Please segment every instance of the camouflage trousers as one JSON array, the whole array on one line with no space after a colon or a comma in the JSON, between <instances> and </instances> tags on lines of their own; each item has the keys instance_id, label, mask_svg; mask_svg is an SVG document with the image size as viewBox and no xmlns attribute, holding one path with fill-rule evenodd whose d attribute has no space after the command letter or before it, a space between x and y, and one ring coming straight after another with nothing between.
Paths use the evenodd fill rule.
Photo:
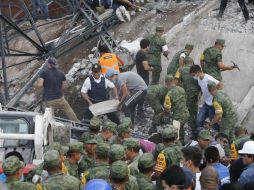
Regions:
<instances>
[{"instance_id":1,"label":"camouflage trousers","mask_svg":"<svg viewBox=\"0 0 254 190\"><path fill-rule=\"evenodd\" d=\"M160 75L162 70L161 66L159 64L158 66L154 66L154 69L152 71L152 78L151 85L159 84Z\"/></svg>"},{"instance_id":2,"label":"camouflage trousers","mask_svg":"<svg viewBox=\"0 0 254 190\"><path fill-rule=\"evenodd\" d=\"M189 117L190 117L187 109L187 112L184 113L180 116L182 117L176 116L174 116L173 119L180 122L180 133L179 131L180 140L183 144L184 142L185 133L184 130L184 125L189 122Z\"/></svg>"},{"instance_id":3,"label":"camouflage trousers","mask_svg":"<svg viewBox=\"0 0 254 190\"><path fill-rule=\"evenodd\" d=\"M192 97L187 94L187 109L188 107L190 117L189 118L189 123L193 133L195 132L196 128L196 121L198 109L198 95L194 96L192 96Z\"/></svg>"},{"instance_id":4,"label":"camouflage trousers","mask_svg":"<svg viewBox=\"0 0 254 190\"><path fill-rule=\"evenodd\" d=\"M233 118L227 118L229 119L222 118L221 123L219 129L220 132L226 134L229 138L229 142L232 143L235 137L234 134L235 123L238 122Z\"/></svg>"}]
</instances>

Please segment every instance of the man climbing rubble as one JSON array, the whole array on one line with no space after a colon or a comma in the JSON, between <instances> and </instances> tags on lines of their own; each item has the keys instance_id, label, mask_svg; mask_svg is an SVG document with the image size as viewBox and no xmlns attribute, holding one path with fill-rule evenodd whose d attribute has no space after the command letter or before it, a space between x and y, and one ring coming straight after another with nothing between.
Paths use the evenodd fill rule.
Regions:
<instances>
[{"instance_id":1,"label":"man climbing rubble","mask_svg":"<svg viewBox=\"0 0 254 190\"><path fill-rule=\"evenodd\" d=\"M63 95L63 90L66 89L67 85L68 85L65 76L61 71L56 68L57 64L57 60L54 58L48 58L46 62L47 66L47 69L43 70L38 79L37 84L38 87L43 87L43 101L46 106L47 107L59 110L61 110L66 114L69 119L75 121L79 121L76 115L66 100Z\"/></svg>"}]
</instances>

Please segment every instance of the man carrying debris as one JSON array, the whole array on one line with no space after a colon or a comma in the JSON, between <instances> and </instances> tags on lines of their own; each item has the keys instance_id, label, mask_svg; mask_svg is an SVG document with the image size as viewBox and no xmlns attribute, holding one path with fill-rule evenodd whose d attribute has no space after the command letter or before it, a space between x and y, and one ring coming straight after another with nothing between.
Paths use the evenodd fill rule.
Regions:
<instances>
[{"instance_id":1,"label":"man carrying debris","mask_svg":"<svg viewBox=\"0 0 254 190\"><path fill-rule=\"evenodd\" d=\"M204 51L200 58L200 63L203 69L204 73L206 73L210 75L216 79L220 81L222 81L222 78L221 71L232 70L237 67L235 66L228 66L223 63L222 58L222 51L225 46L225 40L223 39L216 39L215 44L213 47L210 47L204 50Z\"/></svg>"},{"instance_id":2,"label":"man carrying debris","mask_svg":"<svg viewBox=\"0 0 254 190\"><path fill-rule=\"evenodd\" d=\"M192 51L194 46L191 44L186 44L184 49L176 53L173 58L167 69L167 74L170 74L174 76L176 73L179 67L183 67L185 64L185 59L189 56Z\"/></svg>"},{"instance_id":3,"label":"man carrying debris","mask_svg":"<svg viewBox=\"0 0 254 190\"><path fill-rule=\"evenodd\" d=\"M101 65L101 72L102 74L106 74L108 69L111 69L109 68L116 70L120 72L120 69L123 65L124 67L124 62L115 54L110 52L109 48L105 45L100 45L98 49L100 54L99 64Z\"/></svg>"},{"instance_id":4,"label":"man carrying debris","mask_svg":"<svg viewBox=\"0 0 254 190\"><path fill-rule=\"evenodd\" d=\"M162 70L161 65L161 52L166 58L168 54L168 46L166 45L166 41L164 37L162 37L162 36L164 32L164 28L160 26L159 26L157 27L156 28L156 32L148 37L148 39L150 42L150 47L148 53L148 60L149 64L153 67L152 74L152 79L151 84L158 84L159 82L161 70Z\"/></svg>"},{"instance_id":5,"label":"man carrying debris","mask_svg":"<svg viewBox=\"0 0 254 190\"><path fill-rule=\"evenodd\" d=\"M50 108L62 110L67 116L70 120L77 121L79 121L77 117L72 109L66 100L63 95L63 91L67 86L67 82L65 76L61 71L56 68L57 62L58 61L54 58L48 58L46 62L47 64L47 69L42 71L38 79L37 84L38 87L43 87L43 100L46 106Z\"/></svg>"},{"instance_id":6,"label":"man carrying debris","mask_svg":"<svg viewBox=\"0 0 254 190\"><path fill-rule=\"evenodd\" d=\"M216 83L212 82L208 82L208 89L211 94L213 97L213 106L215 110L215 115L212 120L209 124L211 126L216 123L220 122L220 126L219 131L222 133L226 134L229 138L229 139L231 143L234 139L234 130L237 120L237 114L232 102L229 97L225 92L219 91L217 90Z\"/></svg>"},{"instance_id":7,"label":"man carrying debris","mask_svg":"<svg viewBox=\"0 0 254 190\"><path fill-rule=\"evenodd\" d=\"M95 103L97 103L108 100L107 99L107 91L106 93L107 88L109 88L113 89L115 98L118 99L118 95L117 90L114 84L106 78L101 74L101 66L98 64L94 64L92 67L92 75L86 78L86 79L81 89L81 94L83 98L89 105L90 106ZM112 121L118 124L120 123L119 119L116 114L113 112L107 114L108 118ZM84 119L86 119L90 120L93 116L93 115L89 109L88 107L85 112Z\"/></svg>"},{"instance_id":8,"label":"man carrying debris","mask_svg":"<svg viewBox=\"0 0 254 190\"><path fill-rule=\"evenodd\" d=\"M144 117L143 109L144 99L147 93L147 86L142 78L136 73L132 72L128 72L120 73L117 71L109 68L105 76L115 83L121 94L120 100L119 107L123 106L123 110L125 114L125 116L129 117L130 115L132 122L133 123L134 123L135 111L136 105L138 105L137 110L137 114L140 118Z\"/></svg>"},{"instance_id":9,"label":"man carrying debris","mask_svg":"<svg viewBox=\"0 0 254 190\"><path fill-rule=\"evenodd\" d=\"M181 129L180 130L180 136L182 142L184 139L184 130L183 128L184 124L188 122L189 118L189 113L186 102L186 94L183 88L176 85L177 81L175 79L172 75L167 75L169 83L169 90L166 96L165 95L164 106L163 105L165 113L172 111L173 113L173 120L176 120L180 122Z\"/></svg>"},{"instance_id":10,"label":"man carrying debris","mask_svg":"<svg viewBox=\"0 0 254 190\"><path fill-rule=\"evenodd\" d=\"M148 86L149 84L149 71L151 71L154 69L149 64L147 56L147 52L149 49L149 47L150 43L148 39L142 39L140 42L140 47L141 49L137 52L136 57L136 66L137 72L143 79Z\"/></svg>"}]
</instances>

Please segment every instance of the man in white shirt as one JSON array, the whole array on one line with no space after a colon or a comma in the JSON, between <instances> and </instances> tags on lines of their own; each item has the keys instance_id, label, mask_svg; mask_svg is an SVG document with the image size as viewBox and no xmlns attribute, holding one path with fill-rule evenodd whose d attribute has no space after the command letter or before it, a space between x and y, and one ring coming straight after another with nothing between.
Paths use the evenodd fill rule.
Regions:
<instances>
[{"instance_id":1,"label":"man in white shirt","mask_svg":"<svg viewBox=\"0 0 254 190\"><path fill-rule=\"evenodd\" d=\"M115 98L118 99L118 96L117 89L114 84L106 78L101 74L101 66L98 64L94 64L92 67L92 75L86 78L86 79L81 89L81 94L83 98L89 105L90 106L95 103L98 103L107 100L107 88L109 88L113 89ZM107 115L110 120L118 124L120 123L119 119L115 113L108 113ZM86 119L90 120L93 116L93 115L89 109L88 107L85 112L84 119Z\"/></svg>"},{"instance_id":2,"label":"man in white shirt","mask_svg":"<svg viewBox=\"0 0 254 190\"><path fill-rule=\"evenodd\" d=\"M211 76L202 72L201 67L198 65L193 65L190 70L190 72L194 79L198 80L198 83L201 89L204 99L205 103L203 105L200 109L197 118L197 126L198 128L203 127L205 119L206 119L208 116L211 121L215 113L212 102L213 101L213 97L208 90L207 85L210 82L215 82L217 86L217 89L222 89L223 87L223 83L222 83ZM214 126L215 129L218 130L218 126Z\"/></svg>"}]
</instances>

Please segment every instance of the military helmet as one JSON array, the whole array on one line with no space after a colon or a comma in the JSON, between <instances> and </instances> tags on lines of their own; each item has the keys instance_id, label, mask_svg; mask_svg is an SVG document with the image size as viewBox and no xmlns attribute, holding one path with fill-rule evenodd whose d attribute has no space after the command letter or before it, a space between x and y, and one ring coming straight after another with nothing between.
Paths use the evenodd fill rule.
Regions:
<instances>
[{"instance_id":1,"label":"military helmet","mask_svg":"<svg viewBox=\"0 0 254 190\"><path fill-rule=\"evenodd\" d=\"M155 161L153 155L150 153L143 153L145 154L141 155L138 161L138 166L144 168L151 168L155 165Z\"/></svg>"},{"instance_id":2,"label":"military helmet","mask_svg":"<svg viewBox=\"0 0 254 190\"><path fill-rule=\"evenodd\" d=\"M96 151L94 152L96 152L96 156L105 157L109 156L108 155L108 154L110 147L108 144L104 143L98 143L96 147Z\"/></svg>"},{"instance_id":3,"label":"military helmet","mask_svg":"<svg viewBox=\"0 0 254 190\"><path fill-rule=\"evenodd\" d=\"M162 132L162 138L165 139L169 139L175 137L177 137L177 132L176 128L172 125L167 125L167 129L166 127Z\"/></svg>"},{"instance_id":4,"label":"military helmet","mask_svg":"<svg viewBox=\"0 0 254 190\"><path fill-rule=\"evenodd\" d=\"M78 152L82 153L83 151L83 143L79 142L73 142L69 144L69 151L72 152Z\"/></svg>"},{"instance_id":5,"label":"military helmet","mask_svg":"<svg viewBox=\"0 0 254 190\"><path fill-rule=\"evenodd\" d=\"M113 162L119 160L125 160L125 151L123 146L119 144L113 144L110 148L109 153L108 151L108 156L111 161Z\"/></svg>"},{"instance_id":6,"label":"military helmet","mask_svg":"<svg viewBox=\"0 0 254 190\"><path fill-rule=\"evenodd\" d=\"M123 146L127 148L140 148L140 145L138 139L132 138L127 138L123 140Z\"/></svg>"},{"instance_id":7,"label":"military helmet","mask_svg":"<svg viewBox=\"0 0 254 190\"><path fill-rule=\"evenodd\" d=\"M128 176L129 172L129 170L127 164L123 161L117 160L119 161L114 162L111 166L110 170L110 174L111 178L119 179L123 179Z\"/></svg>"},{"instance_id":8,"label":"military helmet","mask_svg":"<svg viewBox=\"0 0 254 190\"><path fill-rule=\"evenodd\" d=\"M89 129L93 131L96 130L100 130L100 128L101 120L97 117L93 117L90 121Z\"/></svg>"},{"instance_id":9,"label":"military helmet","mask_svg":"<svg viewBox=\"0 0 254 190\"><path fill-rule=\"evenodd\" d=\"M44 166L49 167L54 167L59 166L61 161L60 160L60 156L58 151L56 150L50 150L46 152L44 158Z\"/></svg>"},{"instance_id":10,"label":"military helmet","mask_svg":"<svg viewBox=\"0 0 254 190\"><path fill-rule=\"evenodd\" d=\"M9 157L4 161L2 166L3 170L6 175L11 175L15 174L18 170L24 167L24 166L23 162L20 161L18 157L14 156L11 156Z\"/></svg>"},{"instance_id":11,"label":"military helmet","mask_svg":"<svg viewBox=\"0 0 254 190\"><path fill-rule=\"evenodd\" d=\"M96 63L92 65L92 72L100 72L101 70L101 65L100 65Z\"/></svg>"}]
</instances>

